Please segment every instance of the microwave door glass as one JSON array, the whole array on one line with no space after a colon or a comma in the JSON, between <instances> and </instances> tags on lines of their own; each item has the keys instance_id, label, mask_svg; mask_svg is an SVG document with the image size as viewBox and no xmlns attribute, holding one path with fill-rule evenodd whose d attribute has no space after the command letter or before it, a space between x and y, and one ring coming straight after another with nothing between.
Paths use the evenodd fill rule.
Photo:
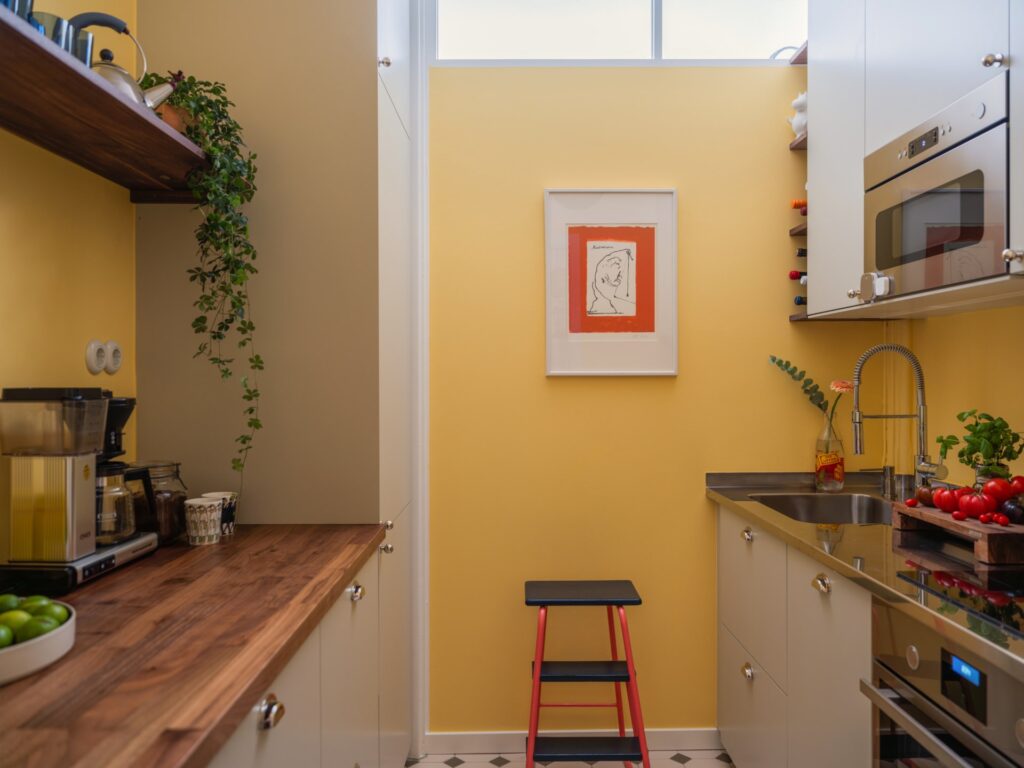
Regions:
<instances>
[{"instance_id":1,"label":"microwave door glass","mask_svg":"<svg viewBox=\"0 0 1024 768\"><path fill-rule=\"evenodd\" d=\"M977 245L983 241L985 234L984 175L981 170L976 170L935 188L909 194L898 204L880 212L876 218L876 268L882 270L892 269L934 256L940 256Z\"/></svg>"}]
</instances>

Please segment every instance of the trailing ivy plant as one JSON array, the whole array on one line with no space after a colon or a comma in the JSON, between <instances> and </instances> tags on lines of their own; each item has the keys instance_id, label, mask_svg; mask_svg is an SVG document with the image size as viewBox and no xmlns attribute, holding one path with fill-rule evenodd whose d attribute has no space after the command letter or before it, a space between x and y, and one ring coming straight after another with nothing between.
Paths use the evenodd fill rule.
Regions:
<instances>
[{"instance_id":1,"label":"trailing ivy plant","mask_svg":"<svg viewBox=\"0 0 1024 768\"><path fill-rule=\"evenodd\" d=\"M963 445L958 452L959 461L966 466L976 469L983 475L995 476L1009 478L1010 474L1007 463L1018 458L1024 450L1024 441L1018 433L1012 430L1005 419L973 409L959 413L956 417L964 426L966 433L963 438ZM954 435L939 436L936 441L939 445L941 458L945 459L950 448L960 444L960 439Z\"/></svg>"},{"instance_id":2,"label":"trailing ivy plant","mask_svg":"<svg viewBox=\"0 0 1024 768\"><path fill-rule=\"evenodd\" d=\"M198 264L188 270L189 280L198 286L199 294L193 304L198 313L192 322L192 330L201 337L195 356L204 357L216 367L222 379L232 378L237 354L243 358L247 373L241 377L245 429L235 440L237 447L231 466L239 472L243 471L256 432L263 427L259 417L260 393L257 384L258 373L264 369L264 361L256 350L248 280L258 272L253 264L258 254L249 237L248 219L241 208L253 198L255 192L256 156L245 148L240 124L230 115L231 102L222 83L198 80L179 71L166 76L148 73L142 83L143 89L169 81L176 87L166 103L184 112L185 134L204 151L208 163L189 174L188 184L202 218L195 231Z\"/></svg>"}]
</instances>

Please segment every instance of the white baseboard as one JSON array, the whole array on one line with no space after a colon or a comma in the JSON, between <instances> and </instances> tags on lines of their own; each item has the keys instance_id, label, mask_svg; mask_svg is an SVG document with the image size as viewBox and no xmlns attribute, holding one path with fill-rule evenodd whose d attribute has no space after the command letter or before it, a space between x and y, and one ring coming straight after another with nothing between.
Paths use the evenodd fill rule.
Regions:
<instances>
[{"instance_id":1,"label":"white baseboard","mask_svg":"<svg viewBox=\"0 0 1024 768\"><path fill-rule=\"evenodd\" d=\"M525 752L526 731L502 731L498 732L427 732L423 742L426 754L509 754ZM713 728L694 728L690 729L646 729L649 750L653 751L708 750L722 748L719 732ZM544 735L573 736L615 736L616 730L569 731L545 731Z\"/></svg>"}]
</instances>

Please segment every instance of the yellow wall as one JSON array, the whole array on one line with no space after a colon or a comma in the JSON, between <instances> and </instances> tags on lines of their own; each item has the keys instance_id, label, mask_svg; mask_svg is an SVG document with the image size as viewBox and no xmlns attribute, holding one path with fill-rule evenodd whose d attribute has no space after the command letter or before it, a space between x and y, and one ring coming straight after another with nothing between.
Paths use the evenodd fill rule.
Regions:
<instances>
[{"instance_id":1,"label":"yellow wall","mask_svg":"<svg viewBox=\"0 0 1024 768\"><path fill-rule=\"evenodd\" d=\"M127 191L10 133L0 131L0 328L0 386L103 386L123 395L135 394L134 221ZM91 376L85 366L85 349L89 339L118 340L124 353L124 365L116 375ZM44 9L66 17L88 10L103 10L125 19L132 28L135 21L135 0L49 0ZM99 30L96 47L111 47L119 62L131 62L132 44L108 30ZM129 452L134 450L134 417L129 427Z\"/></svg>"},{"instance_id":2,"label":"yellow wall","mask_svg":"<svg viewBox=\"0 0 1024 768\"><path fill-rule=\"evenodd\" d=\"M715 551L713 510L703 495L707 471L809 471L821 418L799 395L798 388L766 363L768 353L785 354L822 379L848 377L858 354L884 336L882 323L789 324L794 289L784 273L795 266L788 200L802 195L806 160L788 150L787 104L805 85L800 69L763 68L581 68L433 69L430 81L430 415L430 730L437 731L513 730L526 727L535 612L522 606L523 580L551 578L632 578L646 603L631 613L646 719L650 727L709 727L715 724ZM674 378L545 378L543 189L556 187L677 188L679 200L679 376ZM600 610L569 614L555 610L548 656L570 658L605 653ZM608 716L554 712L543 721L549 728L609 724ZM879 455L868 456L853 465L877 466Z\"/></svg>"}]
</instances>

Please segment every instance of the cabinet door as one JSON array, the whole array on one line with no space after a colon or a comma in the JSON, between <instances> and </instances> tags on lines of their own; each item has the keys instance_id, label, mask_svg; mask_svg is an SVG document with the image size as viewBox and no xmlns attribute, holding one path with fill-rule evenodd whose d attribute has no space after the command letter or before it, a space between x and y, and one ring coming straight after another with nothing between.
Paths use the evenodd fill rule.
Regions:
<instances>
[{"instance_id":1,"label":"cabinet door","mask_svg":"<svg viewBox=\"0 0 1024 768\"><path fill-rule=\"evenodd\" d=\"M279 768L286 765L290 768L317 768L321 765L320 740L320 630L318 626L306 640L236 730L229 740L209 764L213 768ZM273 727L266 730L258 730L261 706L272 693L284 707L284 715Z\"/></svg>"},{"instance_id":2,"label":"cabinet door","mask_svg":"<svg viewBox=\"0 0 1024 768\"><path fill-rule=\"evenodd\" d=\"M378 71L381 79L406 131L410 133L411 97L411 54L410 0L377 0Z\"/></svg>"},{"instance_id":3,"label":"cabinet door","mask_svg":"<svg viewBox=\"0 0 1024 768\"><path fill-rule=\"evenodd\" d=\"M815 314L854 305L858 300L848 297L847 290L858 287L864 264L864 194L863 171L864 143L864 0L810 0L808 11L809 38L808 89L808 235L807 239L808 313Z\"/></svg>"},{"instance_id":4,"label":"cabinet door","mask_svg":"<svg viewBox=\"0 0 1024 768\"><path fill-rule=\"evenodd\" d=\"M786 624L784 620L786 609L786 545L728 510L720 508L719 525L719 615L721 621L767 671L782 689L786 690Z\"/></svg>"},{"instance_id":5,"label":"cabinet door","mask_svg":"<svg viewBox=\"0 0 1024 768\"><path fill-rule=\"evenodd\" d=\"M870 679L871 655L871 601L869 593L803 554L789 547L788 574L789 675L787 693L790 766L794 768L816 768L827 765L831 768L859 768L871 764L871 711L869 702L859 691L859 679ZM828 580L824 592L818 579Z\"/></svg>"},{"instance_id":6,"label":"cabinet door","mask_svg":"<svg viewBox=\"0 0 1024 768\"><path fill-rule=\"evenodd\" d=\"M981 60L989 53L1009 54L1009 0L867 0L866 29L866 148L869 153L926 120L991 77L1004 71L1002 67L984 67Z\"/></svg>"},{"instance_id":7,"label":"cabinet door","mask_svg":"<svg viewBox=\"0 0 1024 768\"><path fill-rule=\"evenodd\" d=\"M380 556L380 751L382 768L403 768L410 752L412 712L412 632L411 611L412 559L411 512L407 509L393 521L393 528L388 533L386 543L393 545L393 551L384 553Z\"/></svg>"},{"instance_id":8,"label":"cabinet door","mask_svg":"<svg viewBox=\"0 0 1024 768\"><path fill-rule=\"evenodd\" d=\"M322 676L321 710L322 732L322 765L337 768L375 768L379 765L378 704L378 556L374 555L359 571L352 584L331 608L321 623L320 663ZM291 763L280 763L291 768Z\"/></svg>"},{"instance_id":9,"label":"cabinet door","mask_svg":"<svg viewBox=\"0 0 1024 768\"><path fill-rule=\"evenodd\" d=\"M719 624L718 645L718 721L722 742L736 766L743 768L784 768L787 757L786 730L786 696L751 655L724 625ZM827 761L817 766L833 765Z\"/></svg>"}]
</instances>

